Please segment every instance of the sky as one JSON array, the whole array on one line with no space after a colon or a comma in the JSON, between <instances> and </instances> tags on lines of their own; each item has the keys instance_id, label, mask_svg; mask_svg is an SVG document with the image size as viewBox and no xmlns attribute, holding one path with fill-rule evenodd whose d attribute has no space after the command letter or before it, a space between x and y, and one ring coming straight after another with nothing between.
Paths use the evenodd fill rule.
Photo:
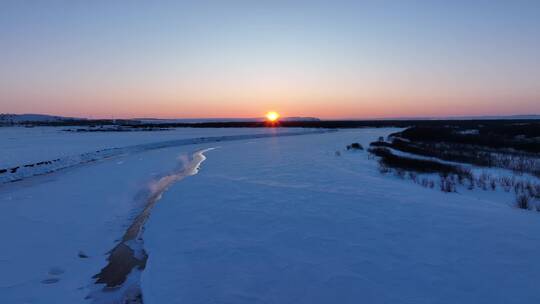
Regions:
<instances>
[{"instance_id":1,"label":"sky","mask_svg":"<svg viewBox=\"0 0 540 304\"><path fill-rule=\"evenodd\" d=\"M136 1L45 1L1 0L0 5L0 113L37 113L97 118L157 117L162 118L259 117L269 110L275 110L283 116L311 116L329 119L486 115L540 114L540 1L435 1L360 1L282 1Z\"/></svg>"}]
</instances>

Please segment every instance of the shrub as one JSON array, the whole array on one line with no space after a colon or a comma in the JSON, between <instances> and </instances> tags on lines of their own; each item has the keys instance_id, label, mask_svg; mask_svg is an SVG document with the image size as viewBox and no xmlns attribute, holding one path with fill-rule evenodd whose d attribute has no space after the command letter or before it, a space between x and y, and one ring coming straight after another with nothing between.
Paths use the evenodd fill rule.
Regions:
<instances>
[{"instance_id":1,"label":"shrub","mask_svg":"<svg viewBox=\"0 0 540 304\"><path fill-rule=\"evenodd\" d=\"M378 147L373 147L368 150L370 153L382 158L383 158L393 154L391 152L388 148Z\"/></svg>"},{"instance_id":2,"label":"shrub","mask_svg":"<svg viewBox=\"0 0 540 304\"><path fill-rule=\"evenodd\" d=\"M376 142L372 142L371 141L370 146L375 147L393 147L394 145L390 143L382 141L374 141Z\"/></svg>"},{"instance_id":3,"label":"shrub","mask_svg":"<svg viewBox=\"0 0 540 304\"><path fill-rule=\"evenodd\" d=\"M491 179L490 182L490 186L493 191L497 190L496 189L496 181L493 179Z\"/></svg>"},{"instance_id":4,"label":"shrub","mask_svg":"<svg viewBox=\"0 0 540 304\"><path fill-rule=\"evenodd\" d=\"M460 174L464 174L462 169L456 166L442 163L436 161L413 158L405 157L393 154L390 149L383 147L371 147L368 151L377 156L381 157L381 162L389 167L425 173L441 173L447 175L453 173L460 175Z\"/></svg>"},{"instance_id":5,"label":"shrub","mask_svg":"<svg viewBox=\"0 0 540 304\"><path fill-rule=\"evenodd\" d=\"M402 132L393 134L389 137L392 142L375 142L371 145L388 147L405 152L431 157L436 157L444 160L469 163L480 166L505 168L520 173L528 172L534 175L540 176L540 161L534 153L540 152L540 142L530 139L518 138L514 136L505 139L503 134L498 134L499 130L493 130L484 134L483 132L463 133L463 129L447 126L443 127L410 128ZM527 127L531 133L540 133L537 129L537 124ZM525 131L517 129L511 132L518 132Z\"/></svg>"},{"instance_id":6,"label":"shrub","mask_svg":"<svg viewBox=\"0 0 540 304\"><path fill-rule=\"evenodd\" d=\"M506 176L500 178L500 181L499 181L505 192L509 192L513 185L515 181L512 179Z\"/></svg>"},{"instance_id":7,"label":"shrub","mask_svg":"<svg viewBox=\"0 0 540 304\"><path fill-rule=\"evenodd\" d=\"M516 194L516 195L521 192L522 192L523 188L523 182L521 181L514 183L514 191Z\"/></svg>"},{"instance_id":8,"label":"shrub","mask_svg":"<svg viewBox=\"0 0 540 304\"><path fill-rule=\"evenodd\" d=\"M516 197L516 206L521 209L529 209L529 197L526 195L522 194L517 196Z\"/></svg>"},{"instance_id":9,"label":"shrub","mask_svg":"<svg viewBox=\"0 0 540 304\"><path fill-rule=\"evenodd\" d=\"M406 174L405 175L405 171L401 169L397 169L395 172L395 175L400 178L403 179L404 179Z\"/></svg>"},{"instance_id":10,"label":"shrub","mask_svg":"<svg viewBox=\"0 0 540 304\"><path fill-rule=\"evenodd\" d=\"M391 169L384 165L383 163L379 162L379 172L382 174L386 174L391 172Z\"/></svg>"},{"instance_id":11,"label":"shrub","mask_svg":"<svg viewBox=\"0 0 540 304\"><path fill-rule=\"evenodd\" d=\"M534 189L534 197L538 199L540 199L540 184L535 184Z\"/></svg>"},{"instance_id":12,"label":"shrub","mask_svg":"<svg viewBox=\"0 0 540 304\"><path fill-rule=\"evenodd\" d=\"M476 182L477 186L483 190L487 190L487 187L490 176L487 173L483 172L478 178Z\"/></svg>"},{"instance_id":13,"label":"shrub","mask_svg":"<svg viewBox=\"0 0 540 304\"><path fill-rule=\"evenodd\" d=\"M364 149L362 145L359 143L353 143L347 146L347 150L362 150Z\"/></svg>"},{"instance_id":14,"label":"shrub","mask_svg":"<svg viewBox=\"0 0 540 304\"><path fill-rule=\"evenodd\" d=\"M455 184L449 177L441 175L440 178L440 189L442 192L446 192L448 193L452 192L456 192Z\"/></svg>"}]
</instances>

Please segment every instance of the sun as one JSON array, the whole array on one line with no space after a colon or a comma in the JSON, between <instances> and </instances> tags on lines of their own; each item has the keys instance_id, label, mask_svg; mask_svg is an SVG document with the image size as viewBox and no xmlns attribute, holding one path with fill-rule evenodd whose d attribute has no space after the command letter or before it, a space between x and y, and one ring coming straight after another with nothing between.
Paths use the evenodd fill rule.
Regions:
<instances>
[{"instance_id":1,"label":"sun","mask_svg":"<svg viewBox=\"0 0 540 304\"><path fill-rule=\"evenodd\" d=\"M267 113L266 112L266 116L265 114L267 120L271 122L275 122L279 119L280 115L277 112L271 111Z\"/></svg>"}]
</instances>

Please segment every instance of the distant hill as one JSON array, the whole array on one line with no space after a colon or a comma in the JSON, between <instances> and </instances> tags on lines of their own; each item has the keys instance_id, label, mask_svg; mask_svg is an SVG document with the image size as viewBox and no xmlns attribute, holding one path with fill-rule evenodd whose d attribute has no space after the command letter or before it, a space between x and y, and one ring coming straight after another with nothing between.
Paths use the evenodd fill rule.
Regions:
<instances>
[{"instance_id":1,"label":"distant hill","mask_svg":"<svg viewBox=\"0 0 540 304\"><path fill-rule=\"evenodd\" d=\"M424 116L420 117L416 116L404 117L395 117L375 119L344 119L347 120L357 121L372 120L536 120L540 119L540 114L532 114L528 115L498 115L461 116L446 116L434 117Z\"/></svg>"},{"instance_id":2,"label":"distant hill","mask_svg":"<svg viewBox=\"0 0 540 304\"><path fill-rule=\"evenodd\" d=\"M82 120L79 118L75 118L58 116L39 114L0 114L0 124L19 124L37 122L63 122L73 120Z\"/></svg>"},{"instance_id":3,"label":"distant hill","mask_svg":"<svg viewBox=\"0 0 540 304\"><path fill-rule=\"evenodd\" d=\"M500 116L499 119L540 119L540 115L512 115L510 116ZM494 117L495 119L498 117Z\"/></svg>"},{"instance_id":4,"label":"distant hill","mask_svg":"<svg viewBox=\"0 0 540 304\"><path fill-rule=\"evenodd\" d=\"M139 121L142 123L154 123L158 124L169 123L208 123L231 122L259 122L267 120L263 116L258 118L213 118L175 119L167 119L145 118L134 118L133 121ZM279 119L281 121L320 121L320 119L312 117L284 117Z\"/></svg>"},{"instance_id":5,"label":"distant hill","mask_svg":"<svg viewBox=\"0 0 540 304\"><path fill-rule=\"evenodd\" d=\"M280 118L281 121L322 121L318 118L312 117L283 117L285 118ZM264 118L261 120L265 120Z\"/></svg>"},{"instance_id":6,"label":"distant hill","mask_svg":"<svg viewBox=\"0 0 540 304\"><path fill-rule=\"evenodd\" d=\"M102 120L95 120L84 118L67 117L41 114L12 114L6 113L4 114L0 114L0 125L25 124L69 123L74 122L85 124L87 122L96 122L108 124L115 124L116 122L120 122L124 123L129 122L147 124L164 124L187 123L215 123L254 122L261 122L266 120L262 117L258 118L209 118L187 119L170 119L148 118L121 119L119 120L108 119ZM311 117L284 117L279 119L282 121L288 122L301 121L305 121L309 122L320 121L320 119Z\"/></svg>"},{"instance_id":7,"label":"distant hill","mask_svg":"<svg viewBox=\"0 0 540 304\"><path fill-rule=\"evenodd\" d=\"M0 125L32 124L37 125L78 125L99 124L103 125L108 124L112 125L119 124L157 124L155 125L164 124L222 124L235 125L242 124L247 126L253 123L258 125L267 119L263 117L249 118L201 118L171 119L149 118L119 119L93 119L40 114L0 114ZM540 115L536 114L528 115L474 116L430 117L408 117L377 119L343 119L323 120L313 117L283 117L278 120L291 126L306 125L314 126L317 125L326 125L338 122L348 122L348 125L362 125L362 122L376 121L383 122L398 121L396 122L415 121L438 121L501 120L540 120Z\"/></svg>"},{"instance_id":8,"label":"distant hill","mask_svg":"<svg viewBox=\"0 0 540 304\"><path fill-rule=\"evenodd\" d=\"M540 115L535 114L532 114L528 115L495 115L473 116L454 116L450 117L430 118L433 119L437 119L441 120L443 119L454 120L502 120L517 120L524 119L522 120L540 119Z\"/></svg>"}]
</instances>

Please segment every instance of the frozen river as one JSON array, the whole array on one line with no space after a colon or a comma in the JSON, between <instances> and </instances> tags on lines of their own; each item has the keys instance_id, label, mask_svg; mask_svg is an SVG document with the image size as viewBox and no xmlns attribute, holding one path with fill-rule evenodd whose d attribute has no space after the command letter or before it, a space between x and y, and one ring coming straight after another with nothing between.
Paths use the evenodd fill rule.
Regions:
<instances>
[{"instance_id":1,"label":"frozen river","mask_svg":"<svg viewBox=\"0 0 540 304\"><path fill-rule=\"evenodd\" d=\"M27 178L19 182L0 185L0 238L3 242L0 254L0 303L110 303L122 297L140 292L145 303L417 303L534 303L540 301L535 283L540 280L540 266L535 262L540 253L539 219L537 213L511 208L501 195L474 195L467 193L446 193L422 187L394 176L381 175L375 160L364 151L346 151L345 146L357 141L366 148L368 143L397 130L387 129L358 129L296 136L253 137L164 147L120 154L94 162L74 166L49 174ZM95 135L111 137L68 153L57 147L45 155L55 158L108 148L151 144L178 139L158 133L152 134L128 134ZM130 248L136 267L124 278L92 278L111 264L111 248ZM3 153L17 154L24 147L34 147L34 152L3 158L16 159L11 164L38 160L39 148L46 152L47 146L21 140ZM219 137L251 134L251 130L207 129L196 137ZM175 131L181 140L188 140L195 130ZM50 142L60 142L66 134L58 133L58 138L49 138ZM277 130L254 130L254 134L266 134ZM82 143L88 134L78 134L76 141ZM192 177L193 167L202 169ZM202 152L208 157L202 164Z\"/></svg>"}]
</instances>

